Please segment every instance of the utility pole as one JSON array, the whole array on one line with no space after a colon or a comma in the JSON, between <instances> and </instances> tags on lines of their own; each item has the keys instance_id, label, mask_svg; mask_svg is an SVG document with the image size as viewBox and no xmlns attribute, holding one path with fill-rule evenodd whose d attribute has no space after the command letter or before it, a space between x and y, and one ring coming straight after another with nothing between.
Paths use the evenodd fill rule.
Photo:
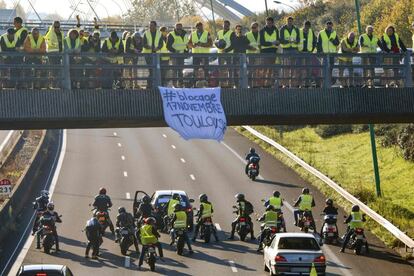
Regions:
<instances>
[{"instance_id":1,"label":"utility pole","mask_svg":"<svg viewBox=\"0 0 414 276\"><path fill-rule=\"evenodd\" d=\"M216 32L216 25L214 12L213 7L213 0L210 0L211 9L212 13L212 22L213 20L212 24L213 32L215 36L217 35Z\"/></svg>"},{"instance_id":2,"label":"utility pole","mask_svg":"<svg viewBox=\"0 0 414 276\"><path fill-rule=\"evenodd\" d=\"M269 14L267 2L267 0L263 0L265 1L265 5L266 15L268 18Z\"/></svg>"},{"instance_id":3,"label":"utility pole","mask_svg":"<svg viewBox=\"0 0 414 276\"><path fill-rule=\"evenodd\" d=\"M369 123L370 138L371 142L371 146L373 162L374 171L376 187L376 191L377 197L381 197L380 177L378 164L377 155L376 145L375 136L374 125L370 124ZM360 5L359 0L355 0L356 13L357 17L357 21L358 31L360 35L362 34L362 30L360 18Z\"/></svg>"}]
</instances>

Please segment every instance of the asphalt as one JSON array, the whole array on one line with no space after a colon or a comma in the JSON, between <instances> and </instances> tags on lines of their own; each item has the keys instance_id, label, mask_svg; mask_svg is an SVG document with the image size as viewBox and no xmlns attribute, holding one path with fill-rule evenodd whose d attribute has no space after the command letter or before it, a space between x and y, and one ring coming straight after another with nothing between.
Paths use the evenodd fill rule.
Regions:
<instances>
[{"instance_id":1,"label":"asphalt","mask_svg":"<svg viewBox=\"0 0 414 276\"><path fill-rule=\"evenodd\" d=\"M168 244L169 238L164 234L162 240L166 258L164 262L158 261L156 273L164 275L227 275L236 273L246 275L263 274L263 256L256 253L256 242L226 241L233 218L232 209L235 193L244 193L246 197L255 207L255 217L260 215L264 210L260 199L269 197L274 190L279 190L286 201L292 205L294 200L305 186L310 187L317 204L314 214L321 212L325 198L294 172L269 155L258 150L262 157L261 164L261 179L255 182L250 181L244 174L244 165L241 158L253 144L233 130L228 130L223 143L211 141L185 141L170 129L165 128L143 129L68 130L66 153L53 197L57 211L62 215L63 223L58 226L62 253L47 255L34 248L35 244L31 245L23 262L24 264L43 263L67 264L76 275L86 275L97 272L101 275L132 275L137 272L138 257L133 251L128 259L122 256L118 245L114 243L109 234L104 240L100 261L86 260L84 254L86 237L82 230L87 219L91 217L89 205L100 187L106 187L115 205L110 216L115 220L117 206L123 206L132 211L132 198L136 190L143 190L150 194L159 189L181 189L186 191L191 198L197 199L200 193L206 193L214 206L214 221L220 228L219 234L220 242L206 245L198 242L193 245L195 253L191 255L178 256ZM350 251L344 254L338 253L340 247L328 245L323 246L328 261L327 275L414 275L414 269L372 235L368 234L371 252L368 256L356 256ZM284 207L285 217L289 231L299 231L293 225L293 216L289 208ZM339 221L340 233L344 233L344 227ZM316 215L318 228L321 224L321 218ZM255 232L259 233L259 223L255 223ZM144 271L150 273L144 263Z\"/></svg>"}]
</instances>

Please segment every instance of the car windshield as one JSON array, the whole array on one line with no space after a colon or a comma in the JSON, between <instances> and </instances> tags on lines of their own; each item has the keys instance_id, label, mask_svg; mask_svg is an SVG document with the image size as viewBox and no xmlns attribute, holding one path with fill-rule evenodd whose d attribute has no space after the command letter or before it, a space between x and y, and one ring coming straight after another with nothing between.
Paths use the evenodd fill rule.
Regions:
<instances>
[{"instance_id":1,"label":"car windshield","mask_svg":"<svg viewBox=\"0 0 414 276\"><path fill-rule=\"evenodd\" d=\"M156 200L155 204L158 205L167 203L170 199L172 195L159 195L157 199ZM181 195L181 202L180 202L183 207L187 207L188 203L188 200L186 196L185 195Z\"/></svg>"},{"instance_id":2,"label":"car windshield","mask_svg":"<svg viewBox=\"0 0 414 276\"><path fill-rule=\"evenodd\" d=\"M280 238L278 245L278 249L299 250L306 250L319 251L320 249L319 245L318 244L314 238L310 238L288 237L282 237L284 238Z\"/></svg>"}]
</instances>

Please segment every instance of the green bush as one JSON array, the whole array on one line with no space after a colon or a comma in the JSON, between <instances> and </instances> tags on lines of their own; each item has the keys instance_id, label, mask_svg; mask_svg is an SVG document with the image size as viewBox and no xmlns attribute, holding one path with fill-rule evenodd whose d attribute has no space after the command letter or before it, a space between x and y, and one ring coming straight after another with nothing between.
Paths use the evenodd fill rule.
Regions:
<instances>
[{"instance_id":1,"label":"green bush","mask_svg":"<svg viewBox=\"0 0 414 276\"><path fill-rule=\"evenodd\" d=\"M323 138L327 138L335 136L341 134L347 133L351 133L352 131L352 125L320 125L316 127L316 130L315 130L318 135Z\"/></svg>"},{"instance_id":2,"label":"green bush","mask_svg":"<svg viewBox=\"0 0 414 276\"><path fill-rule=\"evenodd\" d=\"M402 151L402 154L405 160L414 161L414 124L410 124L401 130L401 131L398 136L398 144Z\"/></svg>"},{"instance_id":3,"label":"green bush","mask_svg":"<svg viewBox=\"0 0 414 276\"><path fill-rule=\"evenodd\" d=\"M352 126L353 132L354 133L360 133L367 132L369 130L369 126L366 124L357 124L359 125L354 125Z\"/></svg>"}]
</instances>

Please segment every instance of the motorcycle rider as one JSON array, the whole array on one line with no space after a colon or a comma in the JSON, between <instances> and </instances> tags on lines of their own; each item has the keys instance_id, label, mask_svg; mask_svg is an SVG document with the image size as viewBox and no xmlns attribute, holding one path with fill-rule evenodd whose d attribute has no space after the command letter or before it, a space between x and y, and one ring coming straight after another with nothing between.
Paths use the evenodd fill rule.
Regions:
<instances>
[{"instance_id":1,"label":"motorcycle rider","mask_svg":"<svg viewBox=\"0 0 414 276\"><path fill-rule=\"evenodd\" d=\"M267 233L266 232L266 227L277 227L278 223L279 215L280 210L276 210L273 205L268 205L266 208L266 212L258 219L257 220L264 223L261 226L261 230L262 230L259 235L259 246L257 250L257 252L259 252L263 249L262 244L265 237Z\"/></svg>"},{"instance_id":2,"label":"motorcycle rider","mask_svg":"<svg viewBox=\"0 0 414 276\"><path fill-rule=\"evenodd\" d=\"M171 235L171 241L170 245L173 245L175 241L176 237L175 233L177 229L182 229L184 234L184 239L188 247L189 251L190 254L194 253L193 252L190 241L187 231L187 214L183 209L183 208L180 203L178 203L174 205L174 212L172 216L171 222L172 228L170 233Z\"/></svg>"},{"instance_id":3,"label":"motorcycle rider","mask_svg":"<svg viewBox=\"0 0 414 276\"><path fill-rule=\"evenodd\" d=\"M40 249L40 241L41 237L43 234L43 227L46 226L50 227L52 229L55 240L56 248L56 252L60 251L59 246L59 240L56 228L56 222L61 223L62 221L59 216L57 212L54 211L54 203L50 201L47 205L47 210L43 213L41 218L40 219L40 229L36 232L37 238L37 244L36 249Z\"/></svg>"},{"instance_id":4,"label":"motorcycle rider","mask_svg":"<svg viewBox=\"0 0 414 276\"><path fill-rule=\"evenodd\" d=\"M312 207L316 206L315 205L315 202L313 196L309 193L309 189L307 188L303 188L302 193L298 198L294 205L294 207L299 207L299 209L294 210L294 211L295 226L298 226L299 215L300 217L302 216L304 211L309 211L311 216L312 216L313 225L312 226L316 232L316 228L312 213Z\"/></svg>"},{"instance_id":5,"label":"motorcycle rider","mask_svg":"<svg viewBox=\"0 0 414 276\"><path fill-rule=\"evenodd\" d=\"M109 214L108 209L112 207L112 203L110 197L106 194L107 192L105 188L100 188L99 193L100 194L96 195L94 201L93 206L96 210L95 215L97 211L106 212L107 216L106 218L108 222L111 231L113 235L115 235L114 226L109 216Z\"/></svg>"},{"instance_id":6,"label":"motorcycle rider","mask_svg":"<svg viewBox=\"0 0 414 276\"><path fill-rule=\"evenodd\" d=\"M231 225L232 227L231 234L229 238L231 240L233 240L236 227L238 223L240 217L244 217L246 218L251 230L251 240L255 240L255 239L252 220L251 220L250 216L253 212L253 207L251 203L249 201L245 200L245 198L244 194L236 194L235 197L237 200L237 218L233 221Z\"/></svg>"},{"instance_id":7,"label":"motorcycle rider","mask_svg":"<svg viewBox=\"0 0 414 276\"><path fill-rule=\"evenodd\" d=\"M144 195L139 206L135 215L135 216L139 222L139 223L144 219L150 217L152 214L152 206L150 202L151 200L149 196L148 195Z\"/></svg>"},{"instance_id":8,"label":"motorcycle rider","mask_svg":"<svg viewBox=\"0 0 414 276\"><path fill-rule=\"evenodd\" d=\"M166 210L166 215L164 218L164 229L168 229L168 227L169 221L172 216L174 213L174 207L176 204L180 204L180 196L178 193L174 193L170 199L165 206Z\"/></svg>"},{"instance_id":9,"label":"motorcycle rider","mask_svg":"<svg viewBox=\"0 0 414 276\"><path fill-rule=\"evenodd\" d=\"M142 249L139 260L139 264L138 266L140 270L144 260L145 254L148 248L148 245L153 244L158 247L159 255L160 259L163 260L163 252L161 244L158 240L159 237L160 239L160 235L157 230L155 224L156 224L156 220L152 217L148 217L143 220L144 221L144 225L142 225L139 231L140 241L142 245Z\"/></svg>"},{"instance_id":10,"label":"motorcycle rider","mask_svg":"<svg viewBox=\"0 0 414 276\"><path fill-rule=\"evenodd\" d=\"M120 229L121 228L126 228L132 233L134 245L137 253L139 254L139 249L137 239L135 233L136 228L135 224L134 219L131 213L126 212L126 211L124 207L119 207L118 210L118 214L116 220L116 238L115 242L119 242L121 240Z\"/></svg>"},{"instance_id":11,"label":"motorcycle rider","mask_svg":"<svg viewBox=\"0 0 414 276\"><path fill-rule=\"evenodd\" d=\"M35 209L37 214L35 218L35 221L33 225L32 231L32 235L33 235L37 232L38 228L39 221L40 217L41 217L39 213L46 211L47 207L47 205L49 202L49 195L48 191L44 190L43 189L40 193L40 196L36 198L34 203L33 204L33 209Z\"/></svg>"},{"instance_id":12,"label":"motorcycle rider","mask_svg":"<svg viewBox=\"0 0 414 276\"><path fill-rule=\"evenodd\" d=\"M265 207L272 205L277 212L281 211L281 207L283 206L283 200L280 196L280 192L278 191L274 191L273 194L273 196L268 199L264 204ZM285 233L286 231L286 226L284 218L282 216L282 227L284 230Z\"/></svg>"},{"instance_id":13,"label":"motorcycle rider","mask_svg":"<svg viewBox=\"0 0 414 276\"><path fill-rule=\"evenodd\" d=\"M89 253L91 246L92 248L92 259L97 259L99 254L99 248L103 241L101 233L100 228L101 227L97 218L96 217L92 217L92 218L88 220L85 227L85 231L88 242L85 253L85 258L89 258Z\"/></svg>"},{"instance_id":14,"label":"motorcycle rider","mask_svg":"<svg viewBox=\"0 0 414 276\"><path fill-rule=\"evenodd\" d=\"M247 176L248 172L248 168L251 163L251 157L257 157L258 159L257 164L257 168L259 171L259 166L260 156L256 153L255 148L250 148L250 150L248 154L246 155L245 160L247 160L247 163L245 167L245 173Z\"/></svg>"},{"instance_id":15,"label":"motorcycle rider","mask_svg":"<svg viewBox=\"0 0 414 276\"><path fill-rule=\"evenodd\" d=\"M344 223L348 224L347 231L340 251L341 253L345 252L345 248L347 245L350 239L356 228L363 228L363 224L366 220L365 215L360 212L360 208L357 204L352 207L352 211L351 213L347 218ZM366 241L365 245L367 254L369 250L368 246L368 242Z\"/></svg>"},{"instance_id":16,"label":"motorcycle rider","mask_svg":"<svg viewBox=\"0 0 414 276\"><path fill-rule=\"evenodd\" d=\"M329 198L325 200L325 206L322 212L323 214L328 215L338 215L338 208L334 207L333 204L333 200ZM323 222L320 233L320 236L322 236L323 228L325 224L325 222ZM336 228L338 229L337 226Z\"/></svg>"},{"instance_id":17,"label":"motorcycle rider","mask_svg":"<svg viewBox=\"0 0 414 276\"><path fill-rule=\"evenodd\" d=\"M197 222L192 240L193 242L195 241L198 234L200 228L203 222L203 219L210 218L210 219L212 223L212 215L214 211L211 202L208 201L208 198L206 194L201 194L199 197L200 202L200 206L197 215ZM219 241L217 234L216 229L213 224L212 231L216 241Z\"/></svg>"}]
</instances>

